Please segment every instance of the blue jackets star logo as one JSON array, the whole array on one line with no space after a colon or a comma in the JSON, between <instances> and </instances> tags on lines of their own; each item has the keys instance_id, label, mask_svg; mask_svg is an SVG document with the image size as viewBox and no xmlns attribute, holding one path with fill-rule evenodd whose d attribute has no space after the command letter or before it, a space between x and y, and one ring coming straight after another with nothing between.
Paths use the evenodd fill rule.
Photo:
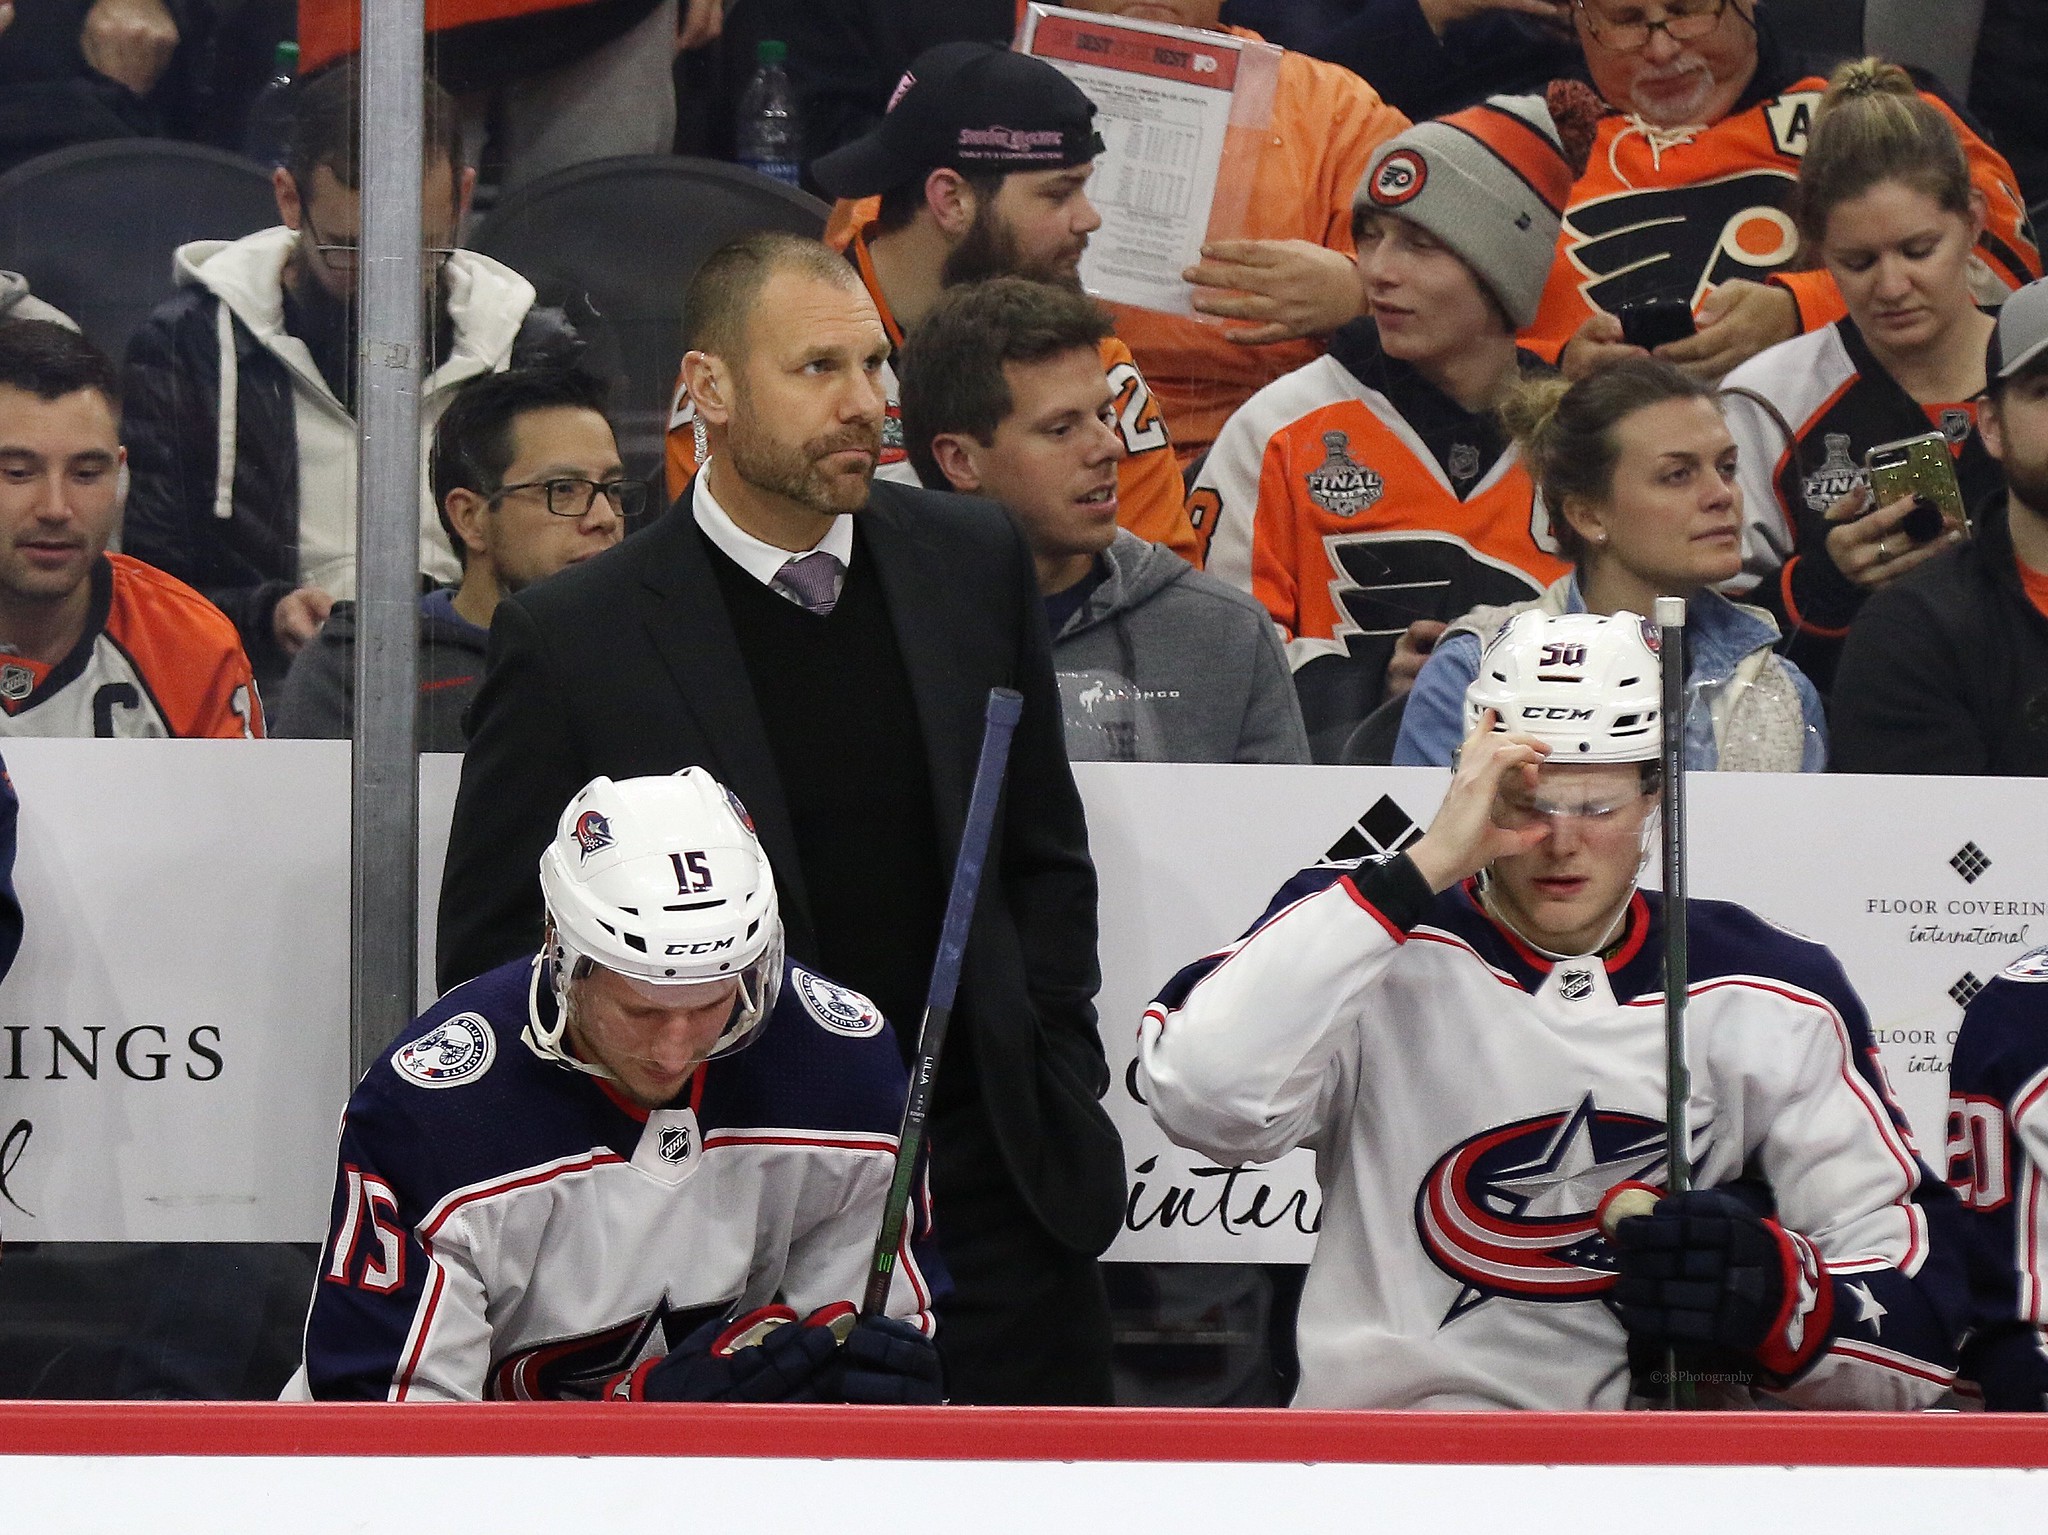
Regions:
<instances>
[{"instance_id":1,"label":"blue jackets star logo","mask_svg":"<svg viewBox=\"0 0 2048 1535\"><path fill-rule=\"evenodd\" d=\"M1484 1131L1445 1151L1423 1179L1414 1203L1417 1229L1430 1260L1464 1286L1443 1321L1447 1323L1494 1296L1542 1302L1578 1301L1600 1295L1613 1285L1616 1263L1594 1217L1600 1200L1613 1185L1661 1172L1666 1142L1662 1119L1598 1107L1590 1091L1577 1105Z\"/></svg>"}]
</instances>

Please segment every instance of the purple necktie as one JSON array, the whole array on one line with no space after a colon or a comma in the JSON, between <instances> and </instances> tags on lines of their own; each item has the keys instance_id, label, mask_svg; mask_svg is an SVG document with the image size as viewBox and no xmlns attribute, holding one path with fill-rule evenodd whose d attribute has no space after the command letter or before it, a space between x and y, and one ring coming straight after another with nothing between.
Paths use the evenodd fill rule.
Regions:
<instances>
[{"instance_id":1,"label":"purple necktie","mask_svg":"<svg viewBox=\"0 0 2048 1535\"><path fill-rule=\"evenodd\" d=\"M782 566L772 583L790 595L807 611L821 617L829 614L836 604L841 566L836 556L824 551L814 550L792 558Z\"/></svg>"}]
</instances>

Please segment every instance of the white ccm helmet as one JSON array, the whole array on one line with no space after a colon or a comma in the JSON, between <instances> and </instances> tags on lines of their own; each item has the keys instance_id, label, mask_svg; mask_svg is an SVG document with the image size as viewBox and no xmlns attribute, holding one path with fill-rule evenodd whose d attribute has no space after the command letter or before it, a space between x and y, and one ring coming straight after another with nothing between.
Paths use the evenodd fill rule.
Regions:
<instances>
[{"instance_id":1,"label":"white ccm helmet","mask_svg":"<svg viewBox=\"0 0 2048 1535\"><path fill-rule=\"evenodd\" d=\"M1549 764L1638 762L1658 758L1661 745L1661 666L1646 621L1634 613L1548 615L1531 609L1513 617L1486 649L1465 700L1466 735L1476 728L1485 709L1497 712L1496 730L1532 735L1550 746Z\"/></svg>"},{"instance_id":2,"label":"white ccm helmet","mask_svg":"<svg viewBox=\"0 0 2048 1535\"><path fill-rule=\"evenodd\" d=\"M571 984L597 966L616 972L652 998L666 990L737 977L741 986L730 1021L713 1048L714 1057L739 1047L772 1011L780 987L784 945L773 872L741 802L703 768L691 767L669 776L593 780L574 797L560 818L556 835L540 860L540 880L547 914L548 940L535 964L525 1041L544 1056L590 1071L562 1049ZM542 1022L538 990L543 970L552 971L553 1023Z\"/></svg>"}]
</instances>

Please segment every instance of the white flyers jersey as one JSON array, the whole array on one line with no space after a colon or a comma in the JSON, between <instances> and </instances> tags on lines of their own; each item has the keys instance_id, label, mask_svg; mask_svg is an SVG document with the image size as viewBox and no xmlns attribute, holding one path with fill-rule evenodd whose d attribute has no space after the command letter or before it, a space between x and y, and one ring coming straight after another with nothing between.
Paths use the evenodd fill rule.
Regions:
<instances>
[{"instance_id":1,"label":"white flyers jersey","mask_svg":"<svg viewBox=\"0 0 2048 1535\"><path fill-rule=\"evenodd\" d=\"M780 1301L802 1314L836 1301L860 1301L891 1175L907 1082L894 1034L868 999L788 963L775 1010L744 1048L708 1063L674 1106L643 1111L596 1078L545 1058L524 1043L531 961L514 961L447 993L363 1078L345 1112L331 1223L306 1329L304 1365L285 1392L296 1398L405 1400L595 1398L611 1377L665 1353L706 1322ZM909 1220L888 1312L933 1332L929 1202Z\"/></svg>"},{"instance_id":2,"label":"white flyers jersey","mask_svg":"<svg viewBox=\"0 0 2048 1535\"><path fill-rule=\"evenodd\" d=\"M1181 972L1140 1024L1141 1091L1172 1138L1229 1166L1271 1159L1301 1145L1314 1149L1325 1210L1299 1313L1300 1407L1622 1408L1629 1392L1625 1331L1605 1299L1616 1269L1594 1211L1613 1184L1665 1179L1664 1048L1659 902L1637 893L1620 942L1605 959L1548 962L1493 924L1466 886L1432 897L1404 857L1390 864L1304 870L1245 938ZM1804 1407L1925 1407L1951 1381L1964 1298L1951 1195L1921 1163L1878 1072L1862 1012L1832 956L1730 904L1690 902L1691 1144L1697 1187L1759 1177L1770 1185L1781 1224L1810 1238L1832 1271L1835 1335L1815 1366L1776 1398Z\"/></svg>"}]
</instances>

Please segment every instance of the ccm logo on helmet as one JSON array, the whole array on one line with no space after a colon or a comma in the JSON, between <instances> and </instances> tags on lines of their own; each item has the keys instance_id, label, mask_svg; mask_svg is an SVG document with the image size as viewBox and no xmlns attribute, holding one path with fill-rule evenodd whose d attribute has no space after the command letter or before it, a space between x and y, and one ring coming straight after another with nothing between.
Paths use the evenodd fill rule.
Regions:
<instances>
[{"instance_id":1,"label":"ccm logo on helmet","mask_svg":"<svg viewBox=\"0 0 2048 1535\"><path fill-rule=\"evenodd\" d=\"M1583 721L1592 719L1594 711L1589 708L1579 708L1560 706L1525 706L1520 712L1523 719L1554 721Z\"/></svg>"},{"instance_id":2,"label":"ccm logo on helmet","mask_svg":"<svg viewBox=\"0 0 2048 1535\"><path fill-rule=\"evenodd\" d=\"M666 947L665 954L669 956L688 955L699 955L719 952L733 947L735 940L731 935L715 940L700 941L686 944L671 944Z\"/></svg>"}]
</instances>

